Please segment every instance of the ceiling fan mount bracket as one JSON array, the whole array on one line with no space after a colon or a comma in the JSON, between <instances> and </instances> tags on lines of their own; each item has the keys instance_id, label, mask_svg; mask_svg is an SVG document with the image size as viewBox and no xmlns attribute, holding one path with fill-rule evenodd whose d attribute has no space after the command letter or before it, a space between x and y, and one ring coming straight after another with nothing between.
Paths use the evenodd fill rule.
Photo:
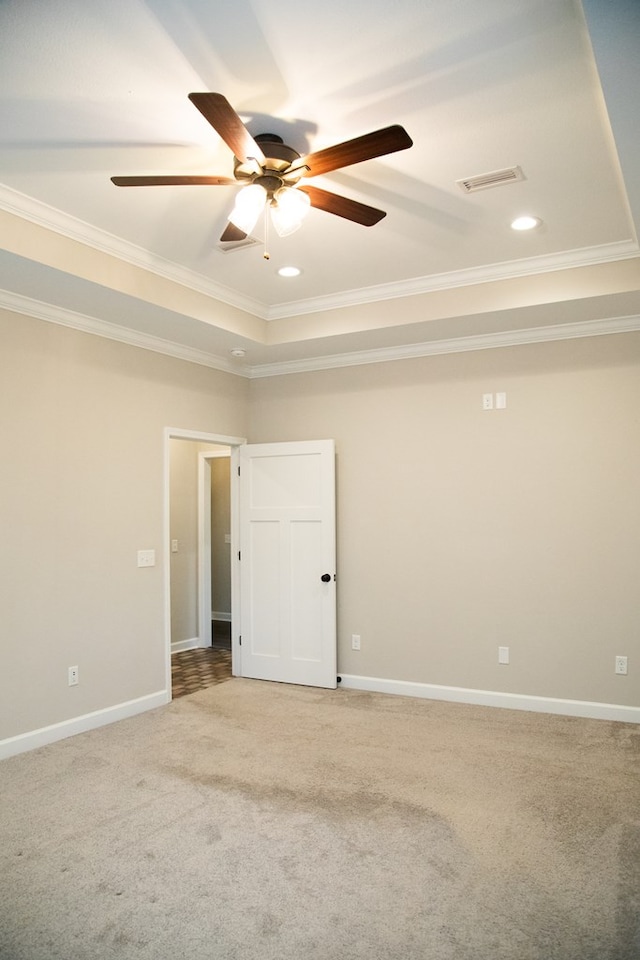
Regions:
<instances>
[{"instance_id":1,"label":"ceiling fan mount bracket","mask_svg":"<svg viewBox=\"0 0 640 960\"><path fill-rule=\"evenodd\" d=\"M253 139L258 143L265 143L284 144L283 138L276 134L272 133L263 133L261 134L257 134Z\"/></svg>"}]
</instances>

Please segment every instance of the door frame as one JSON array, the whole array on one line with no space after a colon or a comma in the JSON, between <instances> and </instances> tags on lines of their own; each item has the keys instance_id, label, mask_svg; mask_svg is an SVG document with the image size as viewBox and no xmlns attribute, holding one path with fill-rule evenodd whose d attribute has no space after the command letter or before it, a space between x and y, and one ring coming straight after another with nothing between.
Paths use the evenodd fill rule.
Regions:
<instances>
[{"instance_id":1,"label":"door frame","mask_svg":"<svg viewBox=\"0 0 640 960\"><path fill-rule=\"evenodd\" d=\"M172 700L171 660L171 606L170 587L171 581L170 562L170 440L175 439L184 439L202 443L212 443L230 447L231 478L236 474L239 461L239 447L247 443L246 438L229 436L171 427L164 427L163 472L164 476L163 531L163 549L164 631L165 659L165 686L167 702ZM239 608L239 592L237 563L231 563L232 621L232 673L237 676L241 676L240 649L238 640ZM231 482L231 551L236 552L239 539L239 517L237 485ZM198 549L200 550L201 529L202 519L198 508ZM198 621L200 617L200 599L198 605ZM198 625L200 637L200 621Z\"/></svg>"}]
</instances>

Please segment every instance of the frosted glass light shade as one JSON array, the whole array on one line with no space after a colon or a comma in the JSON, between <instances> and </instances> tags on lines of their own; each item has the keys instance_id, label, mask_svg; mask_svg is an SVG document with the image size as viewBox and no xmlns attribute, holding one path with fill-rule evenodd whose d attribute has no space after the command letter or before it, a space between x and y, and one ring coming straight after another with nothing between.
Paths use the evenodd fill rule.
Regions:
<instances>
[{"instance_id":1,"label":"frosted glass light shade","mask_svg":"<svg viewBox=\"0 0 640 960\"><path fill-rule=\"evenodd\" d=\"M307 194L294 188L282 187L275 192L271 209L272 222L276 231L281 238L287 236L299 229L310 207L310 200Z\"/></svg>"},{"instance_id":2,"label":"frosted glass light shade","mask_svg":"<svg viewBox=\"0 0 640 960\"><path fill-rule=\"evenodd\" d=\"M265 205L267 197L267 191L259 184L252 184L241 189L237 195L235 205L228 219L240 230L247 235L252 231Z\"/></svg>"}]
</instances>

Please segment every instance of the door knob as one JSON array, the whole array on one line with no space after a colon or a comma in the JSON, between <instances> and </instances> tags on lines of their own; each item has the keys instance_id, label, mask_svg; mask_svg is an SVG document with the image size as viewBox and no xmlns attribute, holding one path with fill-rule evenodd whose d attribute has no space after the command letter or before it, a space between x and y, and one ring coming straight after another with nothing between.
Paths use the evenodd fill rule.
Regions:
<instances>
[{"instance_id":1,"label":"door knob","mask_svg":"<svg viewBox=\"0 0 640 960\"><path fill-rule=\"evenodd\" d=\"M326 583L330 582L331 578L330 574L327 573L321 576L321 581Z\"/></svg>"}]
</instances>

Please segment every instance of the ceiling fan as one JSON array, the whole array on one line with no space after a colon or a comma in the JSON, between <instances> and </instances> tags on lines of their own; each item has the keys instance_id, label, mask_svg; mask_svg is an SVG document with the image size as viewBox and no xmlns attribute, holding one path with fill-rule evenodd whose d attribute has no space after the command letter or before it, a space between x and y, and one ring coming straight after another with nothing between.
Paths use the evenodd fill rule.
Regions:
<instances>
[{"instance_id":1,"label":"ceiling fan","mask_svg":"<svg viewBox=\"0 0 640 960\"><path fill-rule=\"evenodd\" d=\"M224 242L242 241L253 229L262 211L269 207L274 228L281 237L297 230L310 206L367 226L372 226L386 215L384 211L314 186L301 183L304 177L314 177L349 165L409 148L414 143L401 125L393 125L319 151L303 156L284 143L281 137L267 133L253 137L226 98L218 92L189 93L189 98L234 153L234 177L190 175L153 176L115 176L110 179L118 186L196 185L225 186L242 184L227 226L220 239Z\"/></svg>"}]
</instances>

